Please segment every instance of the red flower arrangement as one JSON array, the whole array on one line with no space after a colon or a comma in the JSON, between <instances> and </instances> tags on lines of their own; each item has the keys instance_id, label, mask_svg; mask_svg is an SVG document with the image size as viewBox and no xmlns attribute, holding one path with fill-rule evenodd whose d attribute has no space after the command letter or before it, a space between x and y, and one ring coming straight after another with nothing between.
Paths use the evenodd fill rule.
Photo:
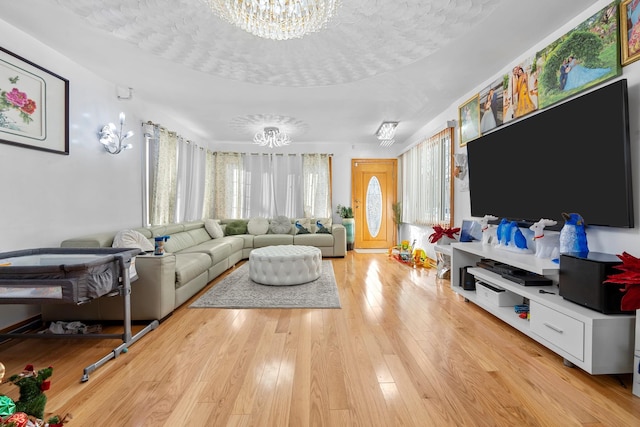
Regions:
<instances>
[{"instance_id":1,"label":"red flower arrangement","mask_svg":"<svg viewBox=\"0 0 640 427\"><path fill-rule=\"evenodd\" d=\"M606 280L602 283L613 283L626 286L621 291L625 293L621 300L621 310L626 311L630 311L640 309L640 259L633 256L624 251L621 255L617 255L622 261L623 265L618 265L611 267L623 272L620 273L608 275Z\"/></svg>"},{"instance_id":2,"label":"red flower arrangement","mask_svg":"<svg viewBox=\"0 0 640 427\"><path fill-rule=\"evenodd\" d=\"M441 238L445 236L451 239L455 240L455 234L457 234L461 231L459 227L453 228L444 228L438 224L433 227L433 233L429 237L429 242L434 243L438 242Z\"/></svg>"}]
</instances>

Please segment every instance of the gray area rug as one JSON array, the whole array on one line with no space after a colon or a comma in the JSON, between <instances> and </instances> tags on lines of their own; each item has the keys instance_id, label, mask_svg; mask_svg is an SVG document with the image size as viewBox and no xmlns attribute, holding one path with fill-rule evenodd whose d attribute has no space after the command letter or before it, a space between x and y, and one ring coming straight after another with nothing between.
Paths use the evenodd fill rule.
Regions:
<instances>
[{"instance_id":1,"label":"gray area rug","mask_svg":"<svg viewBox=\"0 0 640 427\"><path fill-rule=\"evenodd\" d=\"M249 263L245 263L216 284L197 300L188 307L193 308L341 308L335 277L331 261L324 260L322 264L322 274L317 280L300 285L280 286L261 285L252 281L249 277Z\"/></svg>"}]
</instances>

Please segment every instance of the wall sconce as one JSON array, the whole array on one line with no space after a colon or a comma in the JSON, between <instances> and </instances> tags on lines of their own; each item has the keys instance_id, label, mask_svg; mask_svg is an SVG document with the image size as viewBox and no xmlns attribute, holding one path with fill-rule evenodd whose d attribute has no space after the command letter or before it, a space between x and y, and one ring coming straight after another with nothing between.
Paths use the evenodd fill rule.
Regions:
<instances>
[{"instance_id":1,"label":"wall sconce","mask_svg":"<svg viewBox=\"0 0 640 427\"><path fill-rule=\"evenodd\" d=\"M100 143L104 145L105 150L111 154L118 154L124 150L130 149L134 146L130 144L123 145L123 141L124 141L134 135L134 131L129 131L125 134L123 134L123 127L125 123L125 115L122 111L119 116L119 121L120 127L119 132L116 126L112 123L105 125L99 133Z\"/></svg>"}]
</instances>

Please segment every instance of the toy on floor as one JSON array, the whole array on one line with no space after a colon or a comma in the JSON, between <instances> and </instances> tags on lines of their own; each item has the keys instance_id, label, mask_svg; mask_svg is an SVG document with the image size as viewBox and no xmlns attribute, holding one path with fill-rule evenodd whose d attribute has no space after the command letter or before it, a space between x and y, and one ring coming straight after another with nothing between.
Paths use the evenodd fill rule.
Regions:
<instances>
[{"instance_id":1,"label":"toy on floor","mask_svg":"<svg viewBox=\"0 0 640 427\"><path fill-rule=\"evenodd\" d=\"M44 392L50 388L50 381L47 379L51 377L53 370L52 366L35 372L33 365L27 365L22 373L10 376L8 381L18 386L20 391L20 395L19 400L15 402L17 412L23 412L41 419L43 418L47 398Z\"/></svg>"}]
</instances>

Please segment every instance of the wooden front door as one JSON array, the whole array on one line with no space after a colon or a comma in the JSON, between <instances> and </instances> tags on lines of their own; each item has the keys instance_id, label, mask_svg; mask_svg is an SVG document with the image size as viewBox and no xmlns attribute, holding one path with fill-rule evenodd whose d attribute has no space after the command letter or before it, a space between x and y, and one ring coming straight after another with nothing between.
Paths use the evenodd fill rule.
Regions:
<instances>
[{"instance_id":1,"label":"wooden front door","mask_svg":"<svg viewBox=\"0 0 640 427\"><path fill-rule=\"evenodd\" d=\"M393 220L393 205L397 199L397 159L352 159L352 206L354 211L355 227L355 249L375 249L382 248L387 249L396 244L396 227Z\"/></svg>"}]
</instances>

